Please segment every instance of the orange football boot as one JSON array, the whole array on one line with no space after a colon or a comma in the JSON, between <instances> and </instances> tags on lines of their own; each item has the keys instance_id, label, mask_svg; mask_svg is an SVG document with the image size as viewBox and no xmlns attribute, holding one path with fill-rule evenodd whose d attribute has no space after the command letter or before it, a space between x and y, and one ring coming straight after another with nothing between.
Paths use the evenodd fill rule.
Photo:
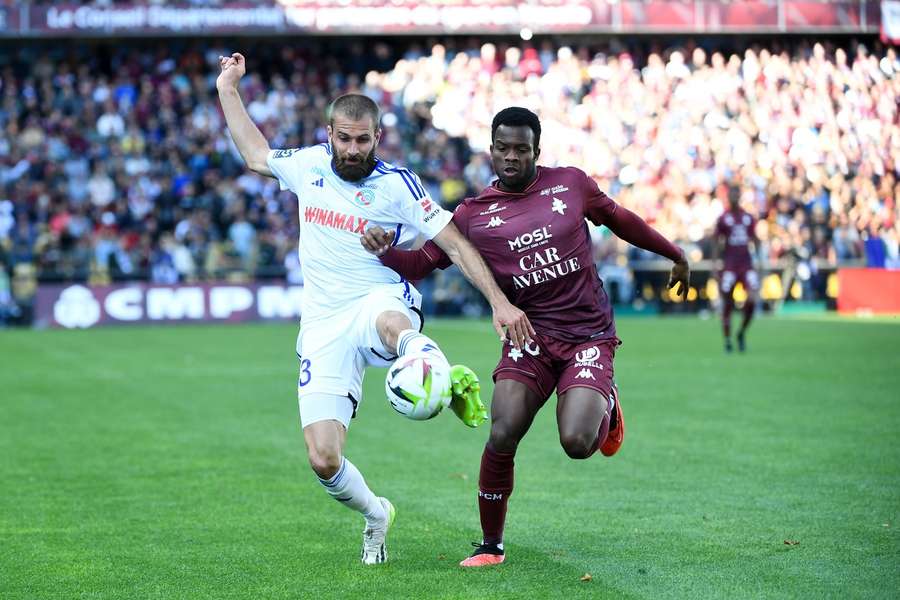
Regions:
<instances>
[{"instance_id":1,"label":"orange football boot","mask_svg":"<svg viewBox=\"0 0 900 600\"><path fill-rule=\"evenodd\" d=\"M605 456L610 457L616 454L622 445L625 431L623 415L621 408L617 386L613 384L611 398L612 406L610 417L609 433L600 446L601 453Z\"/></svg>"}]
</instances>

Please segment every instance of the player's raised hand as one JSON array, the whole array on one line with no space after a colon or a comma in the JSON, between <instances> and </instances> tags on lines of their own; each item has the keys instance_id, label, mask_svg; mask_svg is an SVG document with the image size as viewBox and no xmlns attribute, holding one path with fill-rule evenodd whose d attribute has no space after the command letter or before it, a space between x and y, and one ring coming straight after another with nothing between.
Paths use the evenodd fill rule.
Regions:
<instances>
[{"instance_id":1,"label":"player's raised hand","mask_svg":"<svg viewBox=\"0 0 900 600\"><path fill-rule=\"evenodd\" d=\"M391 246L395 237L395 231L386 232L379 226L375 225L371 227L361 236L360 241L363 247L369 252L377 256L383 255Z\"/></svg>"},{"instance_id":2,"label":"player's raised hand","mask_svg":"<svg viewBox=\"0 0 900 600\"><path fill-rule=\"evenodd\" d=\"M682 296L683 299L687 299L687 296L690 285L690 269L689 264L685 258L683 258L677 262L672 267L667 287L670 291L674 288L676 295ZM681 286L676 289L676 285Z\"/></svg>"},{"instance_id":3,"label":"player's raised hand","mask_svg":"<svg viewBox=\"0 0 900 600\"><path fill-rule=\"evenodd\" d=\"M528 343L534 338L535 332L525 313L513 305L507 302L493 308L493 324L501 340L509 339L515 348L520 349Z\"/></svg>"},{"instance_id":4,"label":"player's raised hand","mask_svg":"<svg viewBox=\"0 0 900 600\"><path fill-rule=\"evenodd\" d=\"M239 53L234 53L230 56L219 56L221 72L217 78L216 83L218 89L236 88L240 79L246 72L246 66L245 57Z\"/></svg>"}]
</instances>

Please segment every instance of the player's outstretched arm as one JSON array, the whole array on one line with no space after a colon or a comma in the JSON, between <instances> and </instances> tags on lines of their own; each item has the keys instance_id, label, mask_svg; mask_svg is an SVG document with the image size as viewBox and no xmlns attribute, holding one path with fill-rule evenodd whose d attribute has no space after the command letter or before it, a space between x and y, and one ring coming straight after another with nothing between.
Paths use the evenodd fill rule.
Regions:
<instances>
[{"instance_id":1,"label":"player's outstretched arm","mask_svg":"<svg viewBox=\"0 0 900 600\"><path fill-rule=\"evenodd\" d=\"M394 231L386 232L379 226L375 225L369 228L359 240L366 250L378 257L384 265L392 269L408 280L421 280L437 268L445 268L452 264L440 248L429 241L420 250L410 251L401 250L391 246L395 235Z\"/></svg>"},{"instance_id":2,"label":"player's outstretched arm","mask_svg":"<svg viewBox=\"0 0 900 600\"><path fill-rule=\"evenodd\" d=\"M683 251L650 226L637 215L618 204L613 211L604 218L604 224L616 235L627 242L638 247L668 258L674 262L670 275L668 285L669 289L675 289L676 294L686 298L690 284L690 268Z\"/></svg>"},{"instance_id":3,"label":"player's outstretched arm","mask_svg":"<svg viewBox=\"0 0 900 600\"><path fill-rule=\"evenodd\" d=\"M267 159L270 148L268 142L250 118L244 106L237 87L240 80L246 71L245 56L233 52L232 56L219 56L221 71L216 81L217 90L228 128L239 151L250 169L260 174L274 177L267 164Z\"/></svg>"},{"instance_id":4,"label":"player's outstretched arm","mask_svg":"<svg viewBox=\"0 0 900 600\"><path fill-rule=\"evenodd\" d=\"M524 312L512 305L497 285L495 279L481 256L468 240L461 233L451 221L432 239L460 269L465 277L485 296L493 309L493 324L501 340L509 338L515 347L519 349L532 339L535 333L533 328Z\"/></svg>"}]
</instances>

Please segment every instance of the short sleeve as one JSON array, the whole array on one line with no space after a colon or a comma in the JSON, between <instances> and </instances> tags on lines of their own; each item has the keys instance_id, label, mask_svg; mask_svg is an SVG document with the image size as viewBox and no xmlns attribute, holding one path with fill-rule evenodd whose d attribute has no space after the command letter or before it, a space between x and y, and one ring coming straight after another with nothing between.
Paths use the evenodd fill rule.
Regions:
<instances>
[{"instance_id":1,"label":"short sleeve","mask_svg":"<svg viewBox=\"0 0 900 600\"><path fill-rule=\"evenodd\" d=\"M618 205L600 189L595 180L582 171L578 170L582 181L582 188L584 200L584 209L585 215L590 221L596 225L601 225L611 217L615 212Z\"/></svg>"},{"instance_id":2,"label":"short sleeve","mask_svg":"<svg viewBox=\"0 0 900 600\"><path fill-rule=\"evenodd\" d=\"M395 197L395 209L397 220L419 231L429 240L433 239L452 219L453 215L432 199L416 175L406 170L398 171L395 183L398 187Z\"/></svg>"},{"instance_id":3,"label":"short sleeve","mask_svg":"<svg viewBox=\"0 0 900 600\"><path fill-rule=\"evenodd\" d=\"M279 182L281 190L290 190L297 193L301 186L300 179L304 171L303 161L311 148L298 148L294 149L282 149L270 150L267 157L267 165Z\"/></svg>"}]
</instances>

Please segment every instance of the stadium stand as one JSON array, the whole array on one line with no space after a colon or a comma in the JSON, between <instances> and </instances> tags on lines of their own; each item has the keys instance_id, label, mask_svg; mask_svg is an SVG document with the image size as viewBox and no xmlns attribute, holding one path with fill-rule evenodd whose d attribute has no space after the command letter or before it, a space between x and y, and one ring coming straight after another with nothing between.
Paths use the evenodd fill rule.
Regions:
<instances>
[{"instance_id":1,"label":"stadium stand","mask_svg":"<svg viewBox=\"0 0 900 600\"><path fill-rule=\"evenodd\" d=\"M644 41L625 47L619 39L602 47L455 38L433 41L359 43L345 38L312 45L242 41L250 65L242 89L250 113L275 147L295 147L324 141L324 110L330 98L350 90L361 90L384 106L382 156L418 171L434 197L451 207L492 180L484 152L490 140L489 121L496 110L515 103L537 110L544 124L542 163L577 165L593 175L611 195L683 245L695 261L709 256L708 235L723 206L726 184L740 185L746 205L759 217L759 258L763 265L791 259L804 299L821 295L825 283L816 280L817 266L851 262L900 267L900 188L896 181L900 155L900 62L894 49L877 45L762 41L736 55L683 40L670 48ZM211 42L60 44L52 50L32 44L8 45L0 60L0 177L0 312L7 311L4 291L19 273L34 273L41 282L147 279L159 283L277 277L299 280L297 203L273 181L248 174L228 137L215 94L216 56L238 49ZM634 284L626 268L645 257L597 229L597 260L606 277L618 282L626 301ZM437 297L464 306L466 295L449 283L436 282Z\"/></svg>"}]
</instances>

